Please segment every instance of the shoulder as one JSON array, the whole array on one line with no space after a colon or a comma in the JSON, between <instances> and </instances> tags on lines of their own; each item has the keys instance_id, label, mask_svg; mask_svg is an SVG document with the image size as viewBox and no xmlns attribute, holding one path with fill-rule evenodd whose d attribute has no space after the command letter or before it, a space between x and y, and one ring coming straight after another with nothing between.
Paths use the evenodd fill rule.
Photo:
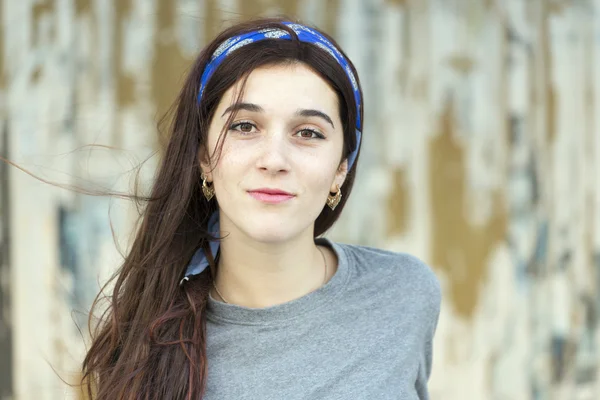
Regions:
<instances>
[{"instance_id":1,"label":"shoulder","mask_svg":"<svg viewBox=\"0 0 600 400\"><path fill-rule=\"evenodd\" d=\"M430 290L439 291L440 287L439 282L433 270L424 261L413 255L406 253L360 245L340 243L335 244L344 251L348 261L356 269L358 273L375 273L386 276L393 276L403 278L413 284L422 284L422 288L429 288Z\"/></svg>"},{"instance_id":2,"label":"shoulder","mask_svg":"<svg viewBox=\"0 0 600 400\"><path fill-rule=\"evenodd\" d=\"M425 308L420 311L436 315L439 314L441 299L441 290L440 283L432 268L420 259L410 254L366 246L341 243L333 243L337 248L343 251L349 265L354 274L357 281L370 282L386 292L391 291L399 296L405 297L408 295L412 301L417 301Z\"/></svg>"}]
</instances>

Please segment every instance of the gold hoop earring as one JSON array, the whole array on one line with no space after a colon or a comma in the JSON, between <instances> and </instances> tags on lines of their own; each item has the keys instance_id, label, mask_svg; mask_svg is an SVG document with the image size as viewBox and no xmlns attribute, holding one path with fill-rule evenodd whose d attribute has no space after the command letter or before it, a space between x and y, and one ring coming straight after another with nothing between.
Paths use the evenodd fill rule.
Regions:
<instances>
[{"instance_id":1,"label":"gold hoop earring","mask_svg":"<svg viewBox=\"0 0 600 400\"><path fill-rule=\"evenodd\" d=\"M214 185L210 186L207 185L207 181L205 176L203 173L201 177L203 181L202 186L202 190L204 195L207 200L208 201L209 201L213 198L215 194Z\"/></svg>"},{"instance_id":2,"label":"gold hoop earring","mask_svg":"<svg viewBox=\"0 0 600 400\"><path fill-rule=\"evenodd\" d=\"M327 199L327 206L328 206L333 210L334 210L341 200L342 196L341 190L338 185L337 190L337 191L333 197L330 193Z\"/></svg>"}]
</instances>

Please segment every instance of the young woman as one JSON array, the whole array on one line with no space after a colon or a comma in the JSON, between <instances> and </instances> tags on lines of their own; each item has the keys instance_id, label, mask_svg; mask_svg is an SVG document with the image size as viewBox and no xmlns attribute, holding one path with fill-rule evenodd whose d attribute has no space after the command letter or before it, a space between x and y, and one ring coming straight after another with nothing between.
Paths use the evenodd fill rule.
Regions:
<instances>
[{"instance_id":1,"label":"young woman","mask_svg":"<svg viewBox=\"0 0 600 400\"><path fill-rule=\"evenodd\" d=\"M167 147L131 251L116 276L109 308L100 320L83 365L84 378L94 399L428 399L427 382L431 368L433 339L440 306L440 289L435 276L426 265L409 255L360 246L337 243L320 237L337 220L351 191L360 148L363 112L362 95L355 68L332 38L314 28L277 19L246 22L225 30L201 52L180 92Z\"/></svg>"}]
</instances>

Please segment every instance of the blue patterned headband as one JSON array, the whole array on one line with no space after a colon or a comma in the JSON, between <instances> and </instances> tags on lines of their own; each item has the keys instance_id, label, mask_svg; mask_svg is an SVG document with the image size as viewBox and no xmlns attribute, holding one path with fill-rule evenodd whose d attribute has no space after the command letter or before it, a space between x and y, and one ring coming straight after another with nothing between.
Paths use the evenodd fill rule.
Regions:
<instances>
[{"instance_id":1,"label":"blue patterned headband","mask_svg":"<svg viewBox=\"0 0 600 400\"><path fill-rule=\"evenodd\" d=\"M352 168L357 156L361 139L361 97L357 81L347 61L338 49L326 38L321 34L303 25L289 22L282 22L296 33L299 41L313 44L330 54L344 70L352 86L356 105L356 147L348 157L348 171ZM268 39L294 40L286 30L274 28L267 28L229 38L218 47L213 54L202 75L199 93L197 99L199 104L209 79L227 56L239 48L252 43ZM184 277L179 283L183 284L191 276L197 275L204 271L209 265L202 247L196 251L189 264ZM220 231L218 210L211 215L208 223L209 233L215 237L219 237ZM219 247L219 241L210 241L211 252L216 257Z\"/></svg>"}]
</instances>

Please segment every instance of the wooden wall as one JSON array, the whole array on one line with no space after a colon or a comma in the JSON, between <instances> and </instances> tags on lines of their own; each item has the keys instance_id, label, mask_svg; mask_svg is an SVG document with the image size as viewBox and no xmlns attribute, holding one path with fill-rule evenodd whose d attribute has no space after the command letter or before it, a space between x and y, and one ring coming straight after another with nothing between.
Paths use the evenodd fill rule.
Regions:
<instances>
[{"instance_id":1,"label":"wooden wall","mask_svg":"<svg viewBox=\"0 0 600 400\"><path fill-rule=\"evenodd\" d=\"M248 0L0 0L0 154L56 183L100 185L121 191L132 188L127 171L161 145L155 122L173 100L187 68L203 44L227 24L256 15L288 14L319 26L337 38L357 66L364 89L366 116L363 147L356 188L341 220L331 234L334 239L410 252L430 263L443 283L444 301L436 338L431 389L433 399L600 399L600 0ZM85 325L85 312L99 286L119 262L107 217L108 209L121 246L126 247L133 209L118 200L77 195L37 181L18 170L0 165L0 397L19 399L63 399L65 390L56 373L73 382L84 345L74 323ZM150 159L142 176L150 178L156 159ZM115 146L120 150L80 147L90 144Z\"/></svg>"}]
</instances>

